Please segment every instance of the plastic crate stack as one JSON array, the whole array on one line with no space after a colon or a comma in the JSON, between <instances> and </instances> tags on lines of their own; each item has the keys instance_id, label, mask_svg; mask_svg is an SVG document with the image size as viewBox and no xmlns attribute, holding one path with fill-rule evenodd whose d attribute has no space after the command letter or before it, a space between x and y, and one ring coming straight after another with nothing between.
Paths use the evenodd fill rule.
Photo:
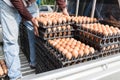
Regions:
<instances>
[{"instance_id":1,"label":"plastic crate stack","mask_svg":"<svg viewBox=\"0 0 120 80\"><path fill-rule=\"evenodd\" d=\"M6 64L5 64L4 60L0 60L0 80L9 80L7 74L8 72Z\"/></svg>"},{"instance_id":2,"label":"plastic crate stack","mask_svg":"<svg viewBox=\"0 0 120 80\"><path fill-rule=\"evenodd\" d=\"M76 36L77 39L93 47L100 52L103 52L110 55L110 54L119 53L120 51L120 29L116 27L111 26L98 23L79 23L81 24L76 24L77 29Z\"/></svg>"},{"instance_id":3,"label":"plastic crate stack","mask_svg":"<svg viewBox=\"0 0 120 80\"><path fill-rule=\"evenodd\" d=\"M30 61L29 56L30 56L30 52L29 45L28 36L26 27L22 22L20 25L20 30L19 28L20 32L20 45L22 46L20 46L23 53L23 55L24 53L27 58L29 62Z\"/></svg>"}]
</instances>

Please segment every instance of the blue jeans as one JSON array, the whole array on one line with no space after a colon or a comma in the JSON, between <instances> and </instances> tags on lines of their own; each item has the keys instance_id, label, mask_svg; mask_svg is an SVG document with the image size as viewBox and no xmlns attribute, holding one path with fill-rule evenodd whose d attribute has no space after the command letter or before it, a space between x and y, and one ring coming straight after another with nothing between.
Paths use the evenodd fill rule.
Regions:
<instances>
[{"instance_id":1,"label":"blue jeans","mask_svg":"<svg viewBox=\"0 0 120 80\"><path fill-rule=\"evenodd\" d=\"M20 66L19 51L18 38L19 30L19 26L21 19L21 18L18 12L15 8L9 6L1 0L0 1L1 17L1 23L3 30L3 41L4 45L3 47L5 58L6 63L8 68L8 75L10 78L10 80L15 80L20 77L22 77L21 70L20 72L21 68L20 70L21 64ZM28 37L31 44L29 44L33 47L30 47L31 52L30 53L31 64L35 65L35 60L34 45L34 39L33 39L34 37L32 24L29 22L25 22L25 24L26 24L29 37ZM38 14L38 9L36 4L35 3L33 4L29 7L28 8L28 9L33 16L39 15ZM31 8L34 7L36 8Z\"/></svg>"}]
</instances>

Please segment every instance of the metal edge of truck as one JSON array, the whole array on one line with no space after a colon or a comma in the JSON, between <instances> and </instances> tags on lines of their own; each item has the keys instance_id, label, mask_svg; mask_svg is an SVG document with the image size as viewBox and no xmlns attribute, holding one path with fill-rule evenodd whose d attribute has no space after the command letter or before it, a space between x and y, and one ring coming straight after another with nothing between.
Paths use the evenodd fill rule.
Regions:
<instances>
[{"instance_id":1,"label":"metal edge of truck","mask_svg":"<svg viewBox=\"0 0 120 80\"><path fill-rule=\"evenodd\" d=\"M95 60L83 63L71 66L59 69L46 72L38 74L32 74L24 77L23 80L97 80L104 77L120 71L120 63L119 65L120 61L120 55L118 52L118 54L106 57L105 57Z\"/></svg>"}]
</instances>

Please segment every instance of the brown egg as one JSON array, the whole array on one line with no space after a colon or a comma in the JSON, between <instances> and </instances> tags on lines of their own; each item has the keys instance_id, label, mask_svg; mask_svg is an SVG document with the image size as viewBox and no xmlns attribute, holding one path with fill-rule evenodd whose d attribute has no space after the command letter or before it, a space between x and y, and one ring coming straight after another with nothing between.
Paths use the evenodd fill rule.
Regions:
<instances>
[{"instance_id":1,"label":"brown egg","mask_svg":"<svg viewBox=\"0 0 120 80\"><path fill-rule=\"evenodd\" d=\"M69 26L68 24L67 29L70 30L71 28L70 24Z\"/></svg>"},{"instance_id":2,"label":"brown egg","mask_svg":"<svg viewBox=\"0 0 120 80\"><path fill-rule=\"evenodd\" d=\"M62 52L63 55L66 55L68 52L68 50L64 49Z\"/></svg>"},{"instance_id":3,"label":"brown egg","mask_svg":"<svg viewBox=\"0 0 120 80\"><path fill-rule=\"evenodd\" d=\"M76 47L73 48L77 51L79 51L79 47L74 46Z\"/></svg>"},{"instance_id":4,"label":"brown egg","mask_svg":"<svg viewBox=\"0 0 120 80\"><path fill-rule=\"evenodd\" d=\"M78 57L78 51L74 49L72 52L72 56L76 58Z\"/></svg>"},{"instance_id":5,"label":"brown egg","mask_svg":"<svg viewBox=\"0 0 120 80\"><path fill-rule=\"evenodd\" d=\"M112 49L116 46L113 45L111 45L111 49Z\"/></svg>"},{"instance_id":6,"label":"brown egg","mask_svg":"<svg viewBox=\"0 0 120 80\"><path fill-rule=\"evenodd\" d=\"M60 47L62 47L58 44L54 46L56 47L55 48L59 50Z\"/></svg>"},{"instance_id":7,"label":"brown egg","mask_svg":"<svg viewBox=\"0 0 120 80\"><path fill-rule=\"evenodd\" d=\"M71 47L72 49L76 46L72 44L72 45L69 46Z\"/></svg>"},{"instance_id":8,"label":"brown egg","mask_svg":"<svg viewBox=\"0 0 120 80\"><path fill-rule=\"evenodd\" d=\"M89 49L90 53L94 54L95 52L94 48L90 47Z\"/></svg>"},{"instance_id":9,"label":"brown egg","mask_svg":"<svg viewBox=\"0 0 120 80\"><path fill-rule=\"evenodd\" d=\"M66 58L70 60L72 58L72 54L69 52L66 54Z\"/></svg>"},{"instance_id":10,"label":"brown egg","mask_svg":"<svg viewBox=\"0 0 120 80\"><path fill-rule=\"evenodd\" d=\"M57 21L60 25L62 23L62 19L60 18L59 17Z\"/></svg>"},{"instance_id":11,"label":"brown egg","mask_svg":"<svg viewBox=\"0 0 120 80\"><path fill-rule=\"evenodd\" d=\"M85 44L83 43L80 44L81 47L85 47Z\"/></svg>"},{"instance_id":12,"label":"brown egg","mask_svg":"<svg viewBox=\"0 0 120 80\"><path fill-rule=\"evenodd\" d=\"M52 27L53 32L57 32L55 31L57 30L55 26L53 29Z\"/></svg>"},{"instance_id":13,"label":"brown egg","mask_svg":"<svg viewBox=\"0 0 120 80\"><path fill-rule=\"evenodd\" d=\"M84 49L84 51L85 55L89 55L90 52L89 49Z\"/></svg>"},{"instance_id":14,"label":"brown egg","mask_svg":"<svg viewBox=\"0 0 120 80\"><path fill-rule=\"evenodd\" d=\"M81 58L84 54L83 50L79 50L78 53L79 56L80 54Z\"/></svg>"},{"instance_id":15,"label":"brown egg","mask_svg":"<svg viewBox=\"0 0 120 80\"><path fill-rule=\"evenodd\" d=\"M62 26L62 29L65 30L66 30L66 26Z\"/></svg>"},{"instance_id":16,"label":"brown egg","mask_svg":"<svg viewBox=\"0 0 120 80\"><path fill-rule=\"evenodd\" d=\"M57 20L56 19L52 19L52 23L55 24L57 24Z\"/></svg>"},{"instance_id":17,"label":"brown egg","mask_svg":"<svg viewBox=\"0 0 120 80\"><path fill-rule=\"evenodd\" d=\"M51 20L47 20L48 25L52 25L52 21Z\"/></svg>"},{"instance_id":18,"label":"brown egg","mask_svg":"<svg viewBox=\"0 0 120 80\"><path fill-rule=\"evenodd\" d=\"M95 18L93 18L93 22L97 22L97 19Z\"/></svg>"},{"instance_id":19,"label":"brown egg","mask_svg":"<svg viewBox=\"0 0 120 80\"><path fill-rule=\"evenodd\" d=\"M60 30L62 29L60 25L57 29L59 30L57 31L62 31Z\"/></svg>"},{"instance_id":20,"label":"brown egg","mask_svg":"<svg viewBox=\"0 0 120 80\"><path fill-rule=\"evenodd\" d=\"M108 32L107 31L103 31L103 34L106 36L108 36Z\"/></svg>"},{"instance_id":21,"label":"brown egg","mask_svg":"<svg viewBox=\"0 0 120 80\"><path fill-rule=\"evenodd\" d=\"M71 48L69 48L68 51L71 52L74 50Z\"/></svg>"},{"instance_id":22,"label":"brown egg","mask_svg":"<svg viewBox=\"0 0 120 80\"><path fill-rule=\"evenodd\" d=\"M89 49L91 47L89 45L85 45L85 49Z\"/></svg>"},{"instance_id":23,"label":"brown egg","mask_svg":"<svg viewBox=\"0 0 120 80\"><path fill-rule=\"evenodd\" d=\"M42 22L44 26L48 26L46 25L48 24L46 20L43 20Z\"/></svg>"},{"instance_id":24,"label":"brown egg","mask_svg":"<svg viewBox=\"0 0 120 80\"><path fill-rule=\"evenodd\" d=\"M60 47L59 50L61 52L65 49L62 47Z\"/></svg>"},{"instance_id":25,"label":"brown egg","mask_svg":"<svg viewBox=\"0 0 120 80\"><path fill-rule=\"evenodd\" d=\"M64 23L66 23L66 18L62 17L63 24Z\"/></svg>"},{"instance_id":26,"label":"brown egg","mask_svg":"<svg viewBox=\"0 0 120 80\"><path fill-rule=\"evenodd\" d=\"M65 48L65 49L69 51L70 47L68 44Z\"/></svg>"}]
</instances>

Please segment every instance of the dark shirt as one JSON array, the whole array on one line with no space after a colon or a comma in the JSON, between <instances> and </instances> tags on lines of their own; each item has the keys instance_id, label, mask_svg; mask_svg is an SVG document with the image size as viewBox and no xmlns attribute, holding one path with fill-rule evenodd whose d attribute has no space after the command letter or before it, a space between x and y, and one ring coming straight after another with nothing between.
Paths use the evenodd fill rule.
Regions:
<instances>
[{"instance_id":1,"label":"dark shirt","mask_svg":"<svg viewBox=\"0 0 120 80\"><path fill-rule=\"evenodd\" d=\"M32 16L27 9L23 3L22 0L10 0L11 2L18 11L23 18L30 21L32 18ZM66 5L64 1L65 0L56 0L57 2L57 3L62 10L64 7L65 9ZM31 2L37 1L35 0L28 0Z\"/></svg>"}]
</instances>

